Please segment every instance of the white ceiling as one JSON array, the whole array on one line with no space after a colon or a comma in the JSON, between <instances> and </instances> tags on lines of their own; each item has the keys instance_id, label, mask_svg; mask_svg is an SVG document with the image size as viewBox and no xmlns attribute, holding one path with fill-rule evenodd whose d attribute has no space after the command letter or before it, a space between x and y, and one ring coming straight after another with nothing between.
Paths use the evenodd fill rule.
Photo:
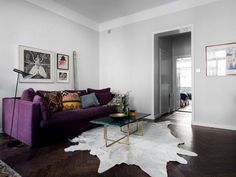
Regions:
<instances>
[{"instance_id":1,"label":"white ceiling","mask_svg":"<svg viewBox=\"0 0 236 177\"><path fill-rule=\"evenodd\" d=\"M82 15L98 23L104 23L102 22L113 20L113 19L129 15L143 11L152 8L172 2L176 1L178 0L52 0L55 2L61 5Z\"/></svg>"},{"instance_id":2,"label":"white ceiling","mask_svg":"<svg viewBox=\"0 0 236 177\"><path fill-rule=\"evenodd\" d=\"M40 7L52 12L58 15L80 24L97 31L102 31L115 28L122 26L157 17L173 13L187 9L207 4L212 3L216 1L224 1L222 0L24 0L26 1Z\"/></svg>"}]
</instances>

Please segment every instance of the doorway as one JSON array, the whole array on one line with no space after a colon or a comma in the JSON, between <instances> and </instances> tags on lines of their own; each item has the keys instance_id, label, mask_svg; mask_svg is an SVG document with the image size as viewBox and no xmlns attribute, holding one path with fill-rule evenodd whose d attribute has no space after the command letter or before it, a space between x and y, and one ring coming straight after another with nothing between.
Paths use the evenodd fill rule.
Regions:
<instances>
[{"instance_id":1,"label":"doorway","mask_svg":"<svg viewBox=\"0 0 236 177\"><path fill-rule=\"evenodd\" d=\"M180 96L180 101L177 103L180 103L180 105L178 105L177 110L181 112L192 112L192 79L191 75L192 67L191 56L187 57L177 57L176 60L176 67L178 82L179 88L178 92Z\"/></svg>"},{"instance_id":2,"label":"doorway","mask_svg":"<svg viewBox=\"0 0 236 177\"><path fill-rule=\"evenodd\" d=\"M154 34L154 112L155 118L163 117L161 116L177 111L183 112L192 113L192 100L193 96L192 81L192 76L193 70L192 63L192 36L191 27L182 28Z\"/></svg>"}]
</instances>

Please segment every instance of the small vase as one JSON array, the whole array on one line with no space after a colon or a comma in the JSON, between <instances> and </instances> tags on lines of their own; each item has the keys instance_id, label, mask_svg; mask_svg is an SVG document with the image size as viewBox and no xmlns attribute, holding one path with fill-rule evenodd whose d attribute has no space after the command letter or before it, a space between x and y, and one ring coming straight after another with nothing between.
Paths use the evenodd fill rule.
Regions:
<instances>
[{"instance_id":1,"label":"small vase","mask_svg":"<svg viewBox=\"0 0 236 177\"><path fill-rule=\"evenodd\" d=\"M131 118L135 118L136 116L136 111L135 110L131 110L129 111L129 115Z\"/></svg>"}]
</instances>

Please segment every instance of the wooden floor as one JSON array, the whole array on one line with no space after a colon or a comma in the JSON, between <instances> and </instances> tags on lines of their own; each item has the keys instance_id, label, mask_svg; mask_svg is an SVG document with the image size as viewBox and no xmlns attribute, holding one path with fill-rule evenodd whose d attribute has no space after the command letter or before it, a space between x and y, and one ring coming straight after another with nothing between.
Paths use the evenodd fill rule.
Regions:
<instances>
[{"instance_id":1,"label":"wooden floor","mask_svg":"<svg viewBox=\"0 0 236 177\"><path fill-rule=\"evenodd\" d=\"M32 149L26 146L22 146L17 148L8 148L6 144L9 138L5 136L0 136L0 159L8 164L20 174L24 177L148 177L149 175L142 171L138 166L125 164L117 165L109 170L101 174L97 173L99 163L99 159L95 156L89 155L89 151L82 151L67 153L63 151L65 147L67 147L71 144L67 141L56 144L36 149ZM162 119L164 120L170 120L174 122L170 127L172 134L185 142L186 143L180 147L196 152L199 156L195 157L182 156L189 162L187 165L183 165L176 162L170 162L167 164L168 176L171 177L236 177L236 131L231 131L193 126L190 125L191 120L190 113L177 112Z\"/></svg>"}]
</instances>

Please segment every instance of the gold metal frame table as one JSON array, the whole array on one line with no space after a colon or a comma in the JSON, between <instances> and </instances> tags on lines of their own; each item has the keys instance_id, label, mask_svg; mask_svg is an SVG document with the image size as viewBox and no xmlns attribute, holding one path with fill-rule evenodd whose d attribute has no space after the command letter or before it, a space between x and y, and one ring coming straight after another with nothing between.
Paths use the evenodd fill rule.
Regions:
<instances>
[{"instance_id":1,"label":"gold metal frame table","mask_svg":"<svg viewBox=\"0 0 236 177\"><path fill-rule=\"evenodd\" d=\"M91 121L89 122L101 125L103 125L104 129L104 132L105 146L108 147L116 143L120 143L129 145L129 136L133 134L143 136L144 131L143 124L143 119L151 114L141 113L136 113L136 116L134 117L130 117L128 116L121 120L117 120L112 118L109 116L98 118ZM118 139L114 140L109 138L108 135L108 127L111 126L119 126L121 131L124 133L124 136L123 136ZM131 125L135 125L135 129L133 130L131 129ZM127 138L127 142L122 142L120 141L124 139L126 138Z\"/></svg>"}]
</instances>

